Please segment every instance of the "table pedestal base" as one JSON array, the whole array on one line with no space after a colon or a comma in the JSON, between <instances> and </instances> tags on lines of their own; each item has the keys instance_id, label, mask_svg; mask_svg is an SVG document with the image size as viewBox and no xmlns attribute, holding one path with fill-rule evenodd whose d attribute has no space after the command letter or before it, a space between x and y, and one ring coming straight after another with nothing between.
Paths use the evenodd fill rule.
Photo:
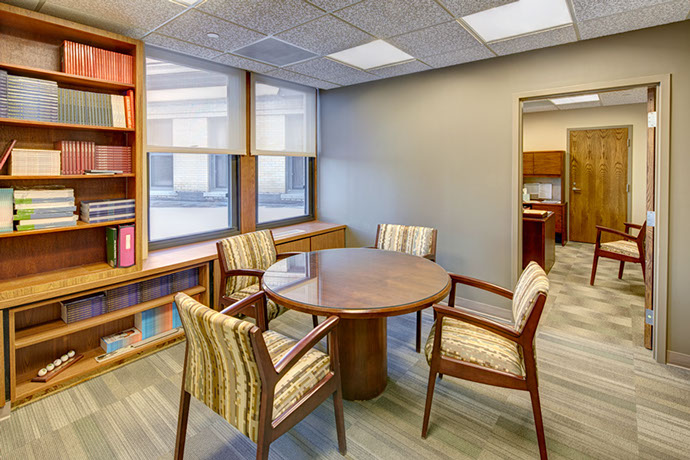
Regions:
<instances>
[{"instance_id":1,"label":"table pedestal base","mask_svg":"<svg viewBox=\"0 0 690 460\"><path fill-rule=\"evenodd\" d=\"M372 319L345 319L341 318L338 327L338 340L340 360L343 396L347 400L365 400L372 399L383 392L387 383L387 321L385 317Z\"/></svg>"}]
</instances>

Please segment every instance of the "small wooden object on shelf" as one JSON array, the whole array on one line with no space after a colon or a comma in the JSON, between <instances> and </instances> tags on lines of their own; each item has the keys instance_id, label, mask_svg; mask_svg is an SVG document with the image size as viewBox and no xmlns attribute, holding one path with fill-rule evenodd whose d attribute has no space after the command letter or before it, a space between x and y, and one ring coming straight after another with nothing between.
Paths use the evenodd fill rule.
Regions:
<instances>
[{"instance_id":1,"label":"small wooden object on shelf","mask_svg":"<svg viewBox=\"0 0 690 460\"><path fill-rule=\"evenodd\" d=\"M32 382L40 382L44 383L49 381L84 357L81 353L70 358L59 366L48 372L42 376L37 376L31 379Z\"/></svg>"}]
</instances>

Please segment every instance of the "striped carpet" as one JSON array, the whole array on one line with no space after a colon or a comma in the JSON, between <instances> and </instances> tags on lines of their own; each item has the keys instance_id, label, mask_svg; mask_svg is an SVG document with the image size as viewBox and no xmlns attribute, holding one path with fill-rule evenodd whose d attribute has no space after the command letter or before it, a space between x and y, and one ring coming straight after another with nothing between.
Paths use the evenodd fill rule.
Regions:
<instances>
[{"instance_id":1,"label":"striped carpet","mask_svg":"<svg viewBox=\"0 0 690 460\"><path fill-rule=\"evenodd\" d=\"M602 259L595 288L588 285L592 246L572 243L557 249L557 261L550 274L552 289L540 329L537 343L540 383L548 449L552 459L581 459L688 458L690 441L690 372L656 364L641 346L643 325L643 288L640 267L627 267L623 280L617 280L617 263ZM532 459L539 456L528 394L445 378L437 384L428 440L421 440L420 433L428 370L424 357L414 352L414 314L389 320L389 383L385 392L374 401L344 403L349 459L410 459L427 458ZM147 459L172 458L184 345L178 345L67 390L13 411L11 418L0 423L0 459L89 458L101 459L120 458ZM252 458L256 447L200 403L192 401L186 450L187 458ZM338 458L332 404L325 404L271 446L271 459ZM272 323L273 329L301 338L312 325L309 316L290 312ZM431 312L425 312L425 333L431 325Z\"/></svg>"}]
</instances>

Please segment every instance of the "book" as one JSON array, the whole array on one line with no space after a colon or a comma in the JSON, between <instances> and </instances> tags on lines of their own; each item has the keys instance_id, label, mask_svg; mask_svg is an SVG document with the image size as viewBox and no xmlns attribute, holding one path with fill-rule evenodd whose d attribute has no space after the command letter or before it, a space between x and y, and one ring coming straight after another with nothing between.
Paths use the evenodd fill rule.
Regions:
<instances>
[{"instance_id":1,"label":"book","mask_svg":"<svg viewBox=\"0 0 690 460\"><path fill-rule=\"evenodd\" d=\"M15 200L15 209L18 210L28 211L33 210L44 210L42 211L54 210L64 208L63 210L67 210L67 208L72 211L76 211L76 207L74 204L74 198L70 199L62 199L59 201L42 202L32 203L22 203L18 201L20 200Z\"/></svg>"},{"instance_id":2,"label":"book","mask_svg":"<svg viewBox=\"0 0 690 460\"><path fill-rule=\"evenodd\" d=\"M2 77L2 92L6 94L2 110L6 117L11 118L50 122L58 122L58 87L56 82L52 81L7 74L6 78Z\"/></svg>"},{"instance_id":3,"label":"book","mask_svg":"<svg viewBox=\"0 0 690 460\"><path fill-rule=\"evenodd\" d=\"M135 265L135 225L120 225L118 228L117 245L118 243L118 267L129 267Z\"/></svg>"},{"instance_id":4,"label":"book","mask_svg":"<svg viewBox=\"0 0 690 460\"><path fill-rule=\"evenodd\" d=\"M67 224L72 223L72 225L76 225L77 217L79 217L75 215L70 215L72 216L64 217L47 218L39 219L31 219L19 220L18 223L20 225L40 225L63 224Z\"/></svg>"},{"instance_id":5,"label":"book","mask_svg":"<svg viewBox=\"0 0 690 460\"><path fill-rule=\"evenodd\" d=\"M142 333L137 328L133 327L120 332L103 337L100 340L101 347L106 353L110 353L121 348L126 347L142 340Z\"/></svg>"},{"instance_id":6,"label":"book","mask_svg":"<svg viewBox=\"0 0 690 460\"><path fill-rule=\"evenodd\" d=\"M66 40L60 46L60 59L62 72L130 84L134 84L134 60L133 56Z\"/></svg>"},{"instance_id":7,"label":"book","mask_svg":"<svg viewBox=\"0 0 690 460\"><path fill-rule=\"evenodd\" d=\"M60 150L54 150L13 148L10 160L10 175L29 176L45 176L60 175Z\"/></svg>"},{"instance_id":8,"label":"book","mask_svg":"<svg viewBox=\"0 0 690 460\"><path fill-rule=\"evenodd\" d=\"M29 223L17 225L16 230L19 231L38 230L43 229L58 228L76 226L76 220L72 222L55 223L37 224L33 223L27 224Z\"/></svg>"},{"instance_id":9,"label":"book","mask_svg":"<svg viewBox=\"0 0 690 460\"><path fill-rule=\"evenodd\" d=\"M74 215L72 211L53 212L50 210L29 210L29 212L25 212L21 210L15 213L13 220L31 220L48 219L52 219L66 217L70 217Z\"/></svg>"},{"instance_id":10,"label":"book","mask_svg":"<svg viewBox=\"0 0 690 460\"><path fill-rule=\"evenodd\" d=\"M41 186L43 187L20 188L15 189L14 193L14 197L16 201L24 199L45 199L49 198L56 199L61 198L64 200L73 200L74 196L74 190L60 186Z\"/></svg>"},{"instance_id":11,"label":"book","mask_svg":"<svg viewBox=\"0 0 690 460\"><path fill-rule=\"evenodd\" d=\"M8 114L8 103L7 99L8 81L8 75L6 70L0 69L0 118L7 118Z\"/></svg>"},{"instance_id":12,"label":"book","mask_svg":"<svg viewBox=\"0 0 690 460\"><path fill-rule=\"evenodd\" d=\"M112 289L106 292L106 303L108 312L116 311L120 309L135 305L140 303L140 287L138 282Z\"/></svg>"},{"instance_id":13,"label":"book","mask_svg":"<svg viewBox=\"0 0 690 460\"><path fill-rule=\"evenodd\" d=\"M173 308L172 303L166 305L141 312L136 314L135 317L134 325L142 334L142 341L173 329Z\"/></svg>"},{"instance_id":14,"label":"book","mask_svg":"<svg viewBox=\"0 0 690 460\"><path fill-rule=\"evenodd\" d=\"M118 261L117 254L118 250L117 243L118 230L117 227L106 227L106 254L107 262L110 266L114 268L118 266Z\"/></svg>"},{"instance_id":15,"label":"book","mask_svg":"<svg viewBox=\"0 0 690 460\"><path fill-rule=\"evenodd\" d=\"M100 315L105 313L105 293L98 293L83 297L60 302L61 308L61 319L68 324L85 319Z\"/></svg>"},{"instance_id":16,"label":"book","mask_svg":"<svg viewBox=\"0 0 690 460\"><path fill-rule=\"evenodd\" d=\"M103 216L95 217L81 216L81 221L88 223L97 223L117 221L129 219L135 219L135 213L131 213L129 214L122 214Z\"/></svg>"},{"instance_id":17,"label":"book","mask_svg":"<svg viewBox=\"0 0 690 460\"><path fill-rule=\"evenodd\" d=\"M10 232L13 231L13 188L0 188L0 233Z\"/></svg>"},{"instance_id":18,"label":"book","mask_svg":"<svg viewBox=\"0 0 690 460\"><path fill-rule=\"evenodd\" d=\"M3 152L2 156L0 156L0 169L3 169L2 168L8 159L13 149L16 144L16 139L14 139L9 142L7 146Z\"/></svg>"}]
</instances>

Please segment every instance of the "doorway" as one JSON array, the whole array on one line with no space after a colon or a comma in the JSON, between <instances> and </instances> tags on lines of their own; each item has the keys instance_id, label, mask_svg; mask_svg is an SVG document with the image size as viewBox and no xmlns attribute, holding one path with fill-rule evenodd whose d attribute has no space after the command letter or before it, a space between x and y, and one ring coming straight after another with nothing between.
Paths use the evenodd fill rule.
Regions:
<instances>
[{"instance_id":1,"label":"doorway","mask_svg":"<svg viewBox=\"0 0 690 460\"><path fill-rule=\"evenodd\" d=\"M624 223L628 222L630 213L629 206L631 194L631 169L630 160L632 149L632 127L621 127L604 129L568 129L569 177L569 227L570 240L574 241L594 244L597 236L597 225L618 230L625 231ZM617 239L613 234L603 234L601 242L608 242Z\"/></svg>"}]
</instances>

